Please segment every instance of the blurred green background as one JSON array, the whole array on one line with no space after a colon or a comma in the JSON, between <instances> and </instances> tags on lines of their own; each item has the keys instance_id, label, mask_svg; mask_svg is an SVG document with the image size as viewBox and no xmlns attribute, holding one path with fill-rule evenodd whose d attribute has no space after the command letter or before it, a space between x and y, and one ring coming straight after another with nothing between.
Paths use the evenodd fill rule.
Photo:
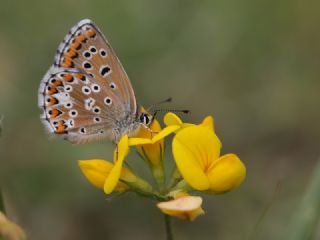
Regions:
<instances>
[{"instance_id":1,"label":"blurred green background","mask_svg":"<svg viewBox=\"0 0 320 240\"><path fill-rule=\"evenodd\" d=\"M319 154L320 126L319 95L320 85L319 76L320 57L320 1L285 0L235 1L148 0L92 1L87 0L47 1L0 0L0 114L4 115L3 132L0 141L1 154L0 176L1 184L4 188L10 216L27 230L30 239L62 240L79 239L164 239L164 229L162 216L151 201L129 194L109 198L86 182L77 165L77 159L111 158L112 144L107 141L77 146L61 140L49 140L39 119L40 111L37 106L37 91L41 79L51 64L57 47L71 27L82 18L91 18L105 34L116 51L132 82L139 102L146 106L170 96L174 98L173 108L189 108L193 114L184 117L185 121L198 122L208 115L214 115L217 132L223 143L223 153L233 152L238 154L247 166L248 175L244 185L225 195L205 196L204 206L206 214L194 222L174 221L177 239L217 239L222 240L245 239L285 239L289 224L304 193ZM143 174L147 172L142 162L134 153L129 156ZM320 239L320 229L314 238Z\"/></svg>"}]
</instances>

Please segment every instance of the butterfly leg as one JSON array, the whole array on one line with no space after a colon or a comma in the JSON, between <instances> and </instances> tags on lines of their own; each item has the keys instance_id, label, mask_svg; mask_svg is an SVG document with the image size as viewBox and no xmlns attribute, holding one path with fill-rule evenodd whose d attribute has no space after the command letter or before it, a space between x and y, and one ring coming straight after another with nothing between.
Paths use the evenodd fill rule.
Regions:
<instances>
[{"instance_id":1,"label":"butterfly leg","mask_svg":"<svg viewBox=\"0 0 320 240\"><path fill-rule=\"evenodd\" d=\"M159 111L155 111L152 116L150 123L151 124L152 124L158 112Z\"/></svg>"},{"instance_id":2,"label":"butterfly leg","mask_svg":"<svg viewBox=\"0 0 320 240\"><path fill-rule=\"evenodd\" d=\"M151 137L153 137L153 134L155 134L159 133L159 131L155 131L148 126L143 124L140 124L145 128L151 133Z\"/></svg>"},{"instance_id":3,"label":"butterfly leg","mask_svg":"<svg viewBox=\"0 0 320 240\"><path fill-rule=\"evenodd\" d=\"M115 150L116 156L115 161L119 160L118 159L118 154L119 156L118 152L119 154L118 143L114 143L115 145Z\"/></svg>"}]
</instances>

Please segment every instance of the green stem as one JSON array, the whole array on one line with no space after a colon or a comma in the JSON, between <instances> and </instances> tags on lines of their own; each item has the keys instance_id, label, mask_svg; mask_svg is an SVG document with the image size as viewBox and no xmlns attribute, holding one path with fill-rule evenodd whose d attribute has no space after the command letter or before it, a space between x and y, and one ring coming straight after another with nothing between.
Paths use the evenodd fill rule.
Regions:
<instances>
[{"instance_id":1,"label":"green stem","mask_svg":"<svg viewBox=\"0 0 320 240\"><path fill-rule=\"evenodd\" d=\"M152 174L158 186L160 194L164 192L164 167L162 163L162 162L157 165L154 165L150 164L150 169L151 167Z\"/></svg>"},{"instance_id":2,"label":"green stem","mask_svg":"<svg viewBox=\"0 0 320 240\"><path fill-rule=\"evenodd\" d=\"M175 239L173 237L172 224L171 217L168 215L164 214L165 223L166 235L166 240L171 240Z\"/></svg>"},{"instance_id":3,"label":"green stem","mask_svg":"<svg viewBox=\"0 0 320 240\"><path fill-rule=\"evenodd\" d=\"M180 182L182 178L181 175L176 166L174 166L174 167L171 174L170 181L168 185L168 189L170 190L174 188L179 182L179 180Z\"/></svg>"},{"instance_id":4,"label":"green stem","mask_svg":"<svg viewBox=\"0 0 320 240\"><path fill-rule=\"evenodd\" d=\"M185 180L181 180L181 181L177 183L173 189L172 189L173 191L178 190L186 192L192 191L192 189Z\"/></svg>"}]
</instances>

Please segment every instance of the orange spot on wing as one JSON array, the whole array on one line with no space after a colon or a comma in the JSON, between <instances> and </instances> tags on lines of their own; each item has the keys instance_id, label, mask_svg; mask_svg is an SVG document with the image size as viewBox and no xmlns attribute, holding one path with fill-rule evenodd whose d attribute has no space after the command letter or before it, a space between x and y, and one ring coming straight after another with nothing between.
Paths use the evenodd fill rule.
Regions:
<instances>
[{"instance_id":1,"label":"orange spot on wing","mask_svg":"<svg viewBox=\"0 0 320 240\"><path fill-rule=\"evenodd\" d=\"M79 43L86 41L87 39L88 38L84 35L82 34L77 37L77 41L81 42Z\"/></svg>"},{"instance_id":2,"label":"orange spot on wing","mask_svg":"<svg viewBox=\"0 0 320 240\"><path fill-rule=\"evenodd\" d=\"M91 29L91 31L90 29L87 33L87 36L92 38L93 37L96 35L95 31Z\"/></svg>"},{"instance_id":3,"label":"orange spot on wing","mask_svg":"<svg viewBox=\"0 0 320 240\"><path fill-rule=\"evenodd\" d=\"M73 50L79 48L79 47L81 44L81 42L75 41L71 46L72 51Z\"/></svg>"},{"instance_id":4,"label":"orange spot on wing","mask_svg":"<svg viewBox=\"0 0 320 240\"><path fill-rule=\"evenodd\" d=\"M77 52L73 49L68 49L70 50L64 53L64 57L68 59L69 58L73 58L77 56Z\"/></svg>"},{"instance_id":5,"label":"orange spot on wing","mask_svg":"<svg viewBox=\"0 0 320 240\"><path fill-rule=\"evenodd\" d=\"M76 75L75 73L76 78L81 79L79 80L84 80L85 78L86 77L82 74L77 73Z\"/></svg>"},{"instance_id":6,"label":"orange spot on wing","mask_svg":"<svg viewBox=\"0 0 320 240\"><path fill-rule=\"evenodd\" d=\"M58 100L56 98L52 97L48 98L48 100L46 102L47 106L51 106L57 104L58 102Z\"/></svg>"},{"instance_id":7,"label":"orange spot on wing","mask_svg":"<svg viewBox=\"0 0 320 240\"><path fill-rule=\"evenodd\" d=\"M63 86L61 85L63 85L62 81L58 79L54 79L54 82L51 82L51 87Z\"/></svg>"},{"instance_id":8,"label":"orange spot on wing","mask_svg":"<svg viewBox=\"0 0 320 240\"><path fill-rule=\"evenodd\" d=\"M61 114L63 113L59 110L57 109L52 109L50 113L48 114L50 114L50 118L55 118Z\"/></svg>"},{"instance_id":9,"label":"orange spot on wing","mask_svg":"<svg viewBox=\"0 0 320 240\"><path fill-rule=\"evenodd\" d=\"M64 80L68 82L73 80L73 76L70 74L66 74L63 76Z\"/></svg>"},{"instance_id":10,"label":"orange spot on wing","mask_svg":"<svg viewBox=\"0 0 320 240\"><path fill-rule=\"evenodd\" d=\"M60 121L59 121L56 127L55 131L57 134L61 134L66 132L65 129L66 131L66 126L64 125L64 121L62 120Z\"/></svg>"},{"instance_id":11,"label":"orange spot on wing","mask_svg":"<svg viewBox=\"0 0 320 240\"><path fill-rule=\"evenodd\" d=\"M62 65L63 67L67 68L72 66L72 61L70 59L66 58L65 59Z\"/></svg>"},{"instance_id":12,"label":"orange spot on wing","mask_svg":"<svg viewBox=\"0 0 320 240\"><path fill-rule=\"evenodd\" d=\"M64 58L66 59L70 59L71 58L69 53L67 52L64 53Z\"/></svg>"},{"instance_id":13,"label":"orange spot on wing","mask_svg":"<svg viewBox=\"0 0 320 240\"><path fill-rule=\"evenodd\" d=\"M49 89L47 89L47 94L50 95L57 93L58 93L58 91L56 87L54 86L49 86Z\"/></svg>"},{"instance_id":14,"label":"orange spot on wing","mask_svg":"<svg viewBox=\"0 0 320 240\"><path fill-rule=\"evenodd\" d=\"M70 58L73 58L77 56L77 52L72 49L69 53Z\"/></svg>"}]
</instances>

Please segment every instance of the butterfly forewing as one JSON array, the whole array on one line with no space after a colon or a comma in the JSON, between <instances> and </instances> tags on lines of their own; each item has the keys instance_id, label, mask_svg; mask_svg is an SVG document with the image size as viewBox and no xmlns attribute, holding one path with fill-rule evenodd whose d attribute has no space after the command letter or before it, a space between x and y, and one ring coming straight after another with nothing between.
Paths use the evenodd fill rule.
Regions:
<instances>
[{"instance_id":1,"label":"butterfly forewing","mask_svg":"<svg viewBox=\"0 0 320 240\"><path fill-rule=\"evenodd\" d=\"M119 103L119 107L124 108L122 112L124 114L136 111L136 102L132 86L128 77L114 51L111 46L101 32L91 20L86 19L81 21L75 26L70 31L58 48L58 53L55 59L55 64L60 67L69 68L76 68L89 74L100 83L102 87L108 88L116 93L117 97L116 102Z\"/></svg>"},{"instance_id":2,"label":"butterfly forewing","mask_svg":"<svg viewBox=\"0 0 320 240\"><path fill-rule=\"evenodd\" d=\"M55 59L55 63L48 71L42 80L39 90L39 105L43 112L42 118L49 131L54 134L64 136L64 138L74 143L84 143L95 139L108 138L116 142L122 133L128 131L137 125L131 123L136 115L137 108L134 93L129 79L122 66L110 45L96 26L89 20L83 20L71 29L59 47Z\"/></svg>"}]
</instances>

